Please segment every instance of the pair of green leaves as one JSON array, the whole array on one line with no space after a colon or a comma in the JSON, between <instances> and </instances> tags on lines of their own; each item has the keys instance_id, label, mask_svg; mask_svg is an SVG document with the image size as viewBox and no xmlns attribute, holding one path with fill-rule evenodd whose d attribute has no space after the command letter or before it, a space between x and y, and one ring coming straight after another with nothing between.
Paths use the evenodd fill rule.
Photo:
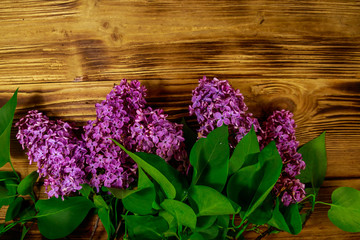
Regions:
<instances>
[{"instance_id":1,"label":"pair of green leaves","mask_svg":"<svg viewBox=\"0 0 360 240\"><path fill-rule=\"evenodd\" d=\"M247 135L245 135L236 147L230 159L229 170L229 174L232 174L228 182L227 189L227 196L241 207L241 214L242 219L247 219L252 223L261 225L268 222L272 216L274 208L273 203L273 198L270 193L280 175L283 166L281 158L274 142L272 142L268 145L260 152L259 144L254 129L252 128Z\"/></svg>"},{"instance_id":2,"label":"pair of green leaves","mask_svg":"<svg viewBox=\"0 0 360 240\"><path fill-rule=\"evenodd\" d=\"M332 202L330 210L328 212L328 216L332 223L344 231L353 232L360 232L360 192L355 189L347 187L341 187L332 192ZM299 176L300 182L311 184L311 188L308 193L317 196L319 189L323 182L325 177L327 165L325 142L325 132L318 137L309 142L299 149L300 154L301 153L306 164L306 168ZM313 206L315 203L313 200L312 202Z\"/></svg>"},{"instance_id":3,"label":"pair of green leaves","mask_svg":"<svg viewBox=\"0 0 360 240\"><path fill-rule=\"evenodd\" d=\"M18 196L18 194L23 195L30 195L33 199L35 201L34 197L33 192L34 183L37 181L38 177L38 172L34 171L23 179L19 184L16 177L16 175L12 172L1 172L0 176L5 174L4 173L8 175L9 179L8 181L12 181L13 190L9 191L9 193L13 192L14 194L11 203L9 203L9 206L6 213L5 221L7 222L12 220L19 216L24 214L27 210L27 209L23 207L23 206L27 200L26 199L25 201L23 197Z\"/></svg>"},{"instance_id":4,"label":"pair of green leaves","mask_svg":"<svg viewBox=\"0 0 360 240\"><path fill-rule=\"evenodd\" d=\"M277 229L285 231L295 235L300 233L302 229L302 222L298 206L297 204L292 204L287 207L284 207L279 198L277 198L275 208L273 212L272 218L268 221L268 224L272 226L277 228Z\"/></svg>"},{"instance_id":5,"label":"pair of green leaves","mask_svg":"<svg viewBox=\"0 0 360 240\"><path fill-rule=\"evenodd\" d=\"M331 222L342 230L350 232L360 232L360 191L349 187L340 187L333 192L331 197L332 203L327 205L332 206L328 212L328 216ZM316 198L319 190L324 180L326 172L327 164L325 141L325 132L318 137L307 143L298 150L301 153L306 164L306 169L302 171L298 177L302 183L307 183L311 185L310 190L309 188L307 194L313 194ZM312 201L313 206L317 203L323 203Z\"/></svg>"},{"instance_id":6,"label":"pair of green leaves","mask_svg":"<svg viewBox=\"0 0 360 240\"><path fill-rule=\"evenodd\" d=\"M244 166L237 171L229 180L227 191L229 198L241 206L241 214L242 218L246 218L250 215L262 204L269 194L279 177L282 169L282 161L274 143L272 142L264 148L260 153L251 154L251 160L249 159L249 163L255 163L253 164Z\"/></svg>"}]
</instances>

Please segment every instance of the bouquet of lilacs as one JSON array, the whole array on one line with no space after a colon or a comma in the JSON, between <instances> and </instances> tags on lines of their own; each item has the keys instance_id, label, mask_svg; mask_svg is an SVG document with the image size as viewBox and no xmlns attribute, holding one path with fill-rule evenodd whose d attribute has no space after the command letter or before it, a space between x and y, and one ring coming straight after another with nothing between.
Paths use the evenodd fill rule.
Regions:
<instances>
[{"instance_id":1,"label":"bouquet of lilacs","mask_svg":"<svg viewBox=\"0 0 360 240\"><path fill-rule=\"evenodd\" d=\"M189 113L197 122L195 132L183 120L182 124L170 122L163 110L150 108L146 101L146 89L137 81L121 80L101 103L96 104L96 119L89 121L81 128L61 120L53 120L37 110L32 110L14 125L19 129L16 136L26 153L31 164L36 163L38 169L21 180L13 167L14 172L0 172L0 205L9 205L4 222L1 226L0 233L4 234L18 224L23 226L21 240L32 226L29 222L36 222L40 231L46 238L53 239L65 237L74 231L90 212L98 216L91 238L100 219L106 230L109 239L235 239L244 238L245 233L251 231L258 233L258 238L281 231L298 234L318 203L331 205L328 215L333 223L345 231L360 232L359 218L360 191L342 186L333 192L331 204L316 201L319 189L325 177L326 169L325 133L300 147L295 135L296 125L291 112L286 110L276 111L261 123L249 112L242 94L231 86L228 81L203 77L193 91ZM9 162L12 166L9 153L10 133L16 105L17 90L14 95L0 111L1 166ZM43 182L48 199L36 199L33 188L38 180Z\"/></svg>"}]
</instances>

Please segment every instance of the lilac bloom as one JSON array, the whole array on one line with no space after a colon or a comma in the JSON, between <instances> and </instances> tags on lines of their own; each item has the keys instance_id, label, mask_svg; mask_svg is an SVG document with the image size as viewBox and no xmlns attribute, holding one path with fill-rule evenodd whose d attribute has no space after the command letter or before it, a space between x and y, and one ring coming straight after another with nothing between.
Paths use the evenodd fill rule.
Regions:
<instances>
[{"instance_id":1,"label":"lilac bloom","mask_svg":"<svg viewBox=\"0 0 360 240\"><path fill-rule=\"evenodd\" d=\"M220 80L216 78L211 79L204 77L199 80L199 86L192 91L192 105L189 106L190 115L195 115L200 126L198 130L198 135L201 137L206 137L215 127L219 127L225 124L229 126L229 131L235 135L233 140L229 142L232 148L248 133L252 125L254 126L256 132L260 132L261 130L260 126L256 118L253 118L251 113L246 113L247 109L248 109L244 102L244 98L240 91L233 89L227 80Z\"/></svg>"},{"instance_id":2,"label":"lilac bloom","mask_svg":"<svg viewBox=\"0 0 360 240\"><path fill-rule=\"evenodd\" d=\"M62 198L81 188L80 184L85 183L84 162L84 156L86 152L85 145L81 140L77 139L73 131L75 128L74 126L61 120L53 121L40 112L34 110L28 112L28 114L17 122L15 126L19 129L16 136L23 148L28 148L27 153L30 163L34 162L37 163L39 176L44 178L44 185L49 198L53 196L57 197L61 196Z\"/></svg>"},{"instance_id":3,"label":"lilac bloom","mask_svg":"<svg viewBox=\"0 0 360 240\"><path fill-rule=\"evenodd\" d=\"M263 149L269 142L274 140L281 157L284 165L282 173L278 181L275 185L273 191L277 195L282 195L281 200L285 206L301 201L305 196L305 185L295 178L299 174L301 170L305 169L305 163L302 159L301 154L297 152L299 142L296 141L295 132L296 125L293 119L293 114L289 111L284 110L280 111L275 111L267 120L263 125L262 139L261 144Z\"/></svg>"}]
</instances>

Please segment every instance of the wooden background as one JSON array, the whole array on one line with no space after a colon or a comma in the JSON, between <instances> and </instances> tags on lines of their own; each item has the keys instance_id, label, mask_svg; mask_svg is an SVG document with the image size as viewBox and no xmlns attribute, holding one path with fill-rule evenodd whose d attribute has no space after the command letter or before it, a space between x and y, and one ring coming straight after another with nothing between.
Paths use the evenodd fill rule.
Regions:
<instances>
[{"instance_id":1,"label":"wooden background","mask_svg":"<svg viewBox=\"0 0 360 240\"><path fill-rule=\"evenodd\" d=\"M191 97L191 90L197 86L198 79L205 75L229 80L234 87L241 89L250 111L262 119L274 109L285 108L293 111L298 125L297 134L299 142L304 143L319 135L323 131L327 131L328 170L320 201L330 201L330 194L338 186L360 187L360 1L350 0L300 0L294 1L266 0L211 0L191 1L169 0L45 0L1 0L0 8L0 105L4 104L16 89L20 87L15 122L31 109L39 109L51 117L75 122L78 126L95 117L94 103L101 101L121 78L137 79L148 88L148 101L151 106L163 108L173 121L187 116ZM328 207L318 206L302 233L292 239L360 239L360 234L346 233L334 227L327 218ZM34 170L35 166L29 166L25 155L14 137L17 129L13 129L11 144L12 160L17 170L24 176ZM89 219L78 230L66 239L89 239L94 219ZM35 226L26 239L42 239ZM106 239L106 235L100 223L95 239ZM292 237L285 232L267 239L287 239ZM4 237L16 240L16 231ZM2 170L11 169L7 164ZM4 209L0 216L3 222Z\"/></svg>"}]
</instances>

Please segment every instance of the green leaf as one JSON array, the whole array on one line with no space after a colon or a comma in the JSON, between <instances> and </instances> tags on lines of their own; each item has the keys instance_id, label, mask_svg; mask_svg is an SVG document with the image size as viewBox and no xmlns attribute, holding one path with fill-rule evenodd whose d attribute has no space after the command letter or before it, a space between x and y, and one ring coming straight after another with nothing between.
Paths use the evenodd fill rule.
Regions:
<instances>
[{"instance_id":1,"label":"green leaf","mask_svg":"<svg viewBox=\"0 0 360 240\"><path fill-rule=\"evenodd\" d=\"M332 194L332 202L330 210L328 212L328 216L331 222L338 227L343 230L349 232L360 232L360 191L353 188L347 187L340 187L335 190Z\"/></svg>"},{"instance_id":2,"label":"green leaf","mask_svg":"<svg viewBox=\"0 0 360 240\"><path fill-rule=\"evenodd\" d=\"M20 240L24 240L26 235L29 230L30 230L31 226L30 226L28 229L24 223L21 236Z\"/></svg>"},{"instance_id":3,"label":"green leaf","mask_svg":"<svg viewBox=\"0 0 360 240\"><path fill-rule=\"evenodd\" d=\"M234 214L235 210L230 202L226 197L216 190L207 186L195 185L189 188L189 197L191 201L195 204L195 208L197 208L197 215L200 216L222 215L229 214Z\"/></svg>"},{"instance_id":4,"label":"green leaf","mask_svg":"<svg viewBox=\"0 0 360 240\"><path fill-rule=\"evenodd\" d=\"M156 197L156 193L154 184L150 180L142 169L138 168L139 175L138 180L138 189L131 190L125 189L111 189L111 192L118 198L123 199L123 204L125 208L131 212L142 215L145 215L155 213L153 205L155 204Z\"/></svg>"},{"instance_id":5,"label":"green leaf","mask_svg":"<svg viewBox=\"0 0 360 240\"><path fill-rule=\"evenodd\" d=\"M190 236L189 240L205 240L207 239L203 237L202 234L199 233L199 232L195 232Z\"/></svg>"},{"instance_id":6,"label":"green leaf","mask_svg":"<svg viewBox=\"0 0 360 240\"><path fill-rule=\"evenodd\" d=\"M163 217L167 222L169 226L169 228L164 234L165 238L167 236L173 236L177 235L178 225L177 221L174 217L174 216L169 213L169 212L162 210L160 211L159 212L159 216Z\"/></svg>"},{"instance_id":7,"label":"green leaf","mask_svg":"<svg viewBox=\"0 0 360 240\"><path fill-rule=\"evenodd\" d=\"M0 174L0 182L11 179L13 180L17 180L17 177L14 172L10 171L1 171Z\"/></svg>"},{"instance_id":8,"label":"green leaf","mask_svg":"<svg viewBox=\"0 0 360 240\"><path fill-rule=\"evenodd\" d=\"M128 231L129 237L132 240L143 240L145 239L150 240L154 240L163 239L163 235L169 228L168 224L165 219L159 216L144 216L128 215L124 216L126 227Z\"/></svg>"},{"instance_id":9,"label":"green leaf","mask_svg":"<svg viewBox=\"0 0 360 240\"><path fill-rule=\"evenodd\" d=\"M92 187L88 184L80 184L82 188L79 191L83 196L88 198L92 192L93 194L94 192L94 191Z\"/></svg>"},{"instance_id":10,"label":"green leaf","mask_svg":"<svg viewBox=\"0 0 360 240\"><path fill-rule=\"evenodd\" d=\"M52 198L45 200L38 200L35 206L38 210L38 215L36 215L38 222L38 227L42 235L50 239L62 238L68 235L75 230L84 219L88 213L90 209L94 207L93 203L85 197L70 197L63 200L58 198Z\"/></svg>"},{"instance_id":11,"label":"green leaf","mask_svg":"<svg viewBox=\"0 0 360 240\"><path fill-rule=\"evenodd\" d=\"M193 232L195 230L197 218L195 213L191 207L182 202L176 200L166 199L161 203L161 205L160 206L169 213L174 216L178 223L178 225L181 225L189 227Z\"/></svg>"},{"instance_id":12,"label":"green leaf","mask_svg":"<svg viewBox=\"0 0 360 240\"><path fill-rule=\"evenodd\" d=\"M300 172L302 173L296 177L303 183L311 183L313 190L311 193L317 194L324 180L326 174L327 164L326 150L325 141L325 131L320 136L312 140L301 147L298 152L302 154L303 159L306 164L306 168Z\"/></svg>"},{"instance_id":13,"label":"green leaf","mask_svg":"<svg viewBox=\"0 0 360 240\"><path fill-rule=\"evenodd\" d=\"M206 229L210 227L214 224L217 219L217 216L215 215L211 216L200 216L197 218L197 222L196 229L197 231Z\"/></svg>"},{"instance_id":14,"label":"green leaf","mask_svg":"<svg viewBox=\"0 0 360 240\"><path fill-rule=\"evenodd\" d=\"M185 181L180 177L180 173L165 162L163 159L156 155L152 154L137 152L139 153L133 153L127 150L120 144L114 140L115 145L116 144L130 156L138 165L140 167L148 174L159 184L166 195L168 199L175 199L182 200L186 192L185 189Z\"/></svg>"},{"instance_id":15,"label":"green leaf","mask_svg":"<svg viewBox=\"0 0 360 240\"><path fill-rule=\"evenodd\" d=\"M142 168L138 168L138 175L139 173L138 180L138 189L143 189L149 187L154 187L154 185L146 174L143 170Z\"/></svg>"},{"instance_id":16,"label":"green leaf","mask_svg":"<svg viewBox=\"0 0 360 240\"><path fill-rule=\"evenodd\" d=\"M255 209L253 213L249 215L248 219L249 221L250 222L257 225L262 225L266 223L272 218L274 205L274 200L271 194L268 194L268 195L264 201L259 207Z\"/></svg>"},{"instance_id":17,"label":"green leaf","mask_svg":"<svg viewBox=\"0 0 360 240\"><path fill-rule=\"evenodd\" d=\"M194 170L192 182L192 185L205 185L213 188L221 192L227 180L228 173L229 155L228 132L228 128L225 124L221 127L217 128L210 133L206 138L202 138L197 141L194 146L191 150L190 157L190 162Z\"/></svg>"},{"instance_id":18,"label":"green leaf","mask_svg":"<svg viewBox=\"0 0 360 240\"><path fill-rule=\"evenodd\" d=\"M98 211L98 215L108 235L108 238L106 239L111 239L111 238L115 232L115 229L112 223L111 222L109 209L103 208L99 208Z\"/></svg>"},{"instance_id":19,"label":"green leaf","mask_svg":"<svg viewBox=\"0 0 360 240\"><path fill-rule=\"evenodd\" d=\"M262 204L279 178L282 168L282 161L274 142L272 142L264 148L261 152L253 155L258 158L258 162L252 165L246 166L237 171L229 180L227 188L227 194L230 199L240 205L242 218L246 218L255 211L255 209Z\"/></svg>"},{"instance_id":20,"label":"green leaf","mask_svg":"<svg viewBox=\"0 0 360 240\"><path fill-rule=\"evenodd\" d=\"M16 180L10 179L8 179L3 182L5 186L5 187L8 191L8 195L17 195L17 193L18 181Z\"/></svg>"},{"instance_id":21,"label":"green leaf","mask_svg":"<svg viewBox=\"0 0 360 240\"><path fill-rule=\"evenodd\" d=\"M131 212L142 215L145 215L154 213L153 204L155 204L156 197L156 193L154 184L150 180L143 170L140 168L138 168L139 173L138 190L131 190L131 192L127 194L127 196L123 198L122 202L125 208L126 209Z\"/></svg>"},{"instance_id":22,"label":"green leaf","mask_svg":"<svg viewBox=\"0 0 360 240\"><path fill-rule=\"evenodd\" d=\"M21 206L24 200L25 199L21 197L17 197L9 206L6 213L5 221L7 222L12 220L17 217L21 209Z\"/></svg>"},{"instance_id":23,"label":"green leaf","mask_svg":"<svg viewBox=\"0 0 360 240\"><path fill-rule=\"evenodd\" d=\"M12 124L15 111L17 103L17 97L18 89L17 89L11 98L0 110L0 163L0 167L4 166L7 162L10 162L10 137Z\"/></svg>"},{"instance_id":24,"label":"green leaf","mask_svg":"<svg viewBox=\"0 0 360 240\"><path fill-rule=\"evenodd\" d=\"M148 187L137 191L130 195L129 195L122 200L124 206L128 211L141 215L146 215L154 213L153 207L152 207L154 200L155 202L156 195L154 187Z\"/></svg>"},{"instance_id":25,"label":"green leaf","mask_svg":"<svg viewBox=\"0 0 360 240\"><path fill-rule=\"evenodd\" d=\"M260 152L259 144L257 138L253 125L252 127L248 134L245 135L237 145L229 161L229 175L233 174L241 168L245 162L246 158L247 155Z\"/></svg>"},{"instance_id":26,"label":"green leaf","mask_svg":"<svg viewBox=\"0 0 360 240\"><path fill-rule=\"evenodd\" d=\"M190 152L193 146L196 142L197 140L197 136L196 132L193 131L187 124L184 118L182 118L181 124L183 124L183 135L185 139L185 146L189 157L190 153Z\"/></svg>"},{"instance_id":27,"label":"green leaf","mask_svg":"<svg viewBox=\"0 0 360 240\"><path fill-rule=\"evenodd\" d=\"M112 188L108 188L108 189L115 197L119 199L123 199L128 196L140 190L134 189L126 189Z\"/></svg>"},{"instance_id":28,"label":"green leaf","mask_svg":"<svg viewBox=\"0 0 360 240\"><path fill-rule=\"evenodd\" d=\"M287 207L283 206L279 198L277 198L275 208L273 212L273 215L268 224L280 230L282 230L290 233L295 235L301 232L302 228L302 222L301 218L297 204L292 204ZM281 203L282 207L279 207Z\"/></svg>"},{"instance_id":29,"label":"green leaf","mask_svg":"<svg viewBox=\"0 0 360 240\"><path fill-rule=\"evenodd\" d=\"M22 195L28 195L32 193L33 191L34 184L37 180L39 176L40 175L36 172L38 171L34 171L31 173L22 180L19 184L17 188L18 193Z\"/></svg>"},{"instance_id":30,"label":"green leaf","mask_svg":"<svg viewBox=\"0 0 360 240\"><path fill-rule=\"evenodd\" d=\"M29 204L29 200L25 200L23 204L22 209L21 209L19 214L20 220L22 220L26 221L34 218L34 217L37 213L35 209L35 206L31 204L30 206Z\"/></svg>"},{"instance_id":31,"label":"green leaf","mask_svg":"<svg viewBox=\"0 0 360 240\"><path fill-rule=\"evenodd\" d=\"M217 239L217 237L219 234L219 230L220 230L218 226L214 225L206 229L201 230L198 232L202 234L201 235L206 239L210 239L209 240L213 239Z\"/></svg>"},{"instance_id":32,"label":"green leaf","mask_svg":"<svg viewBox=\"0 0 360 240\"><path fill-rule=\"evenodd\" d=\"M99 209L102 208L106 209L107 211L109 208L109 207L107 203L105 201L101 195L95 195L93 198L95 207Z\"/></svg>"},{"instance_id":33,"label":"green leaf","mask_svg":"<svg viewBox=\"0 0 360 240\"><path fill-rule=\"evenodd\" d=\"M0 206L7 205L11 204L15 199L15 197L18 195L12 195L10 194L8 189L5 188L7 187L1 186L0 187Z\"/></svg>"},{"instance_id":34,"label":"green leaf","mask_svg":"<svg viewBox=\"0 0 360 240\"><path fill-rule=\"evenodd\" d=\"M161 202L163 202L166 198L166 197L162 190L161 189L161 188L157 182L155 182L153 183L155 190L156 194L156 198L154 202L153 203L153 209L158 210L162 210L162 208L160 206Z\"/></svg>"}]
</instances>

